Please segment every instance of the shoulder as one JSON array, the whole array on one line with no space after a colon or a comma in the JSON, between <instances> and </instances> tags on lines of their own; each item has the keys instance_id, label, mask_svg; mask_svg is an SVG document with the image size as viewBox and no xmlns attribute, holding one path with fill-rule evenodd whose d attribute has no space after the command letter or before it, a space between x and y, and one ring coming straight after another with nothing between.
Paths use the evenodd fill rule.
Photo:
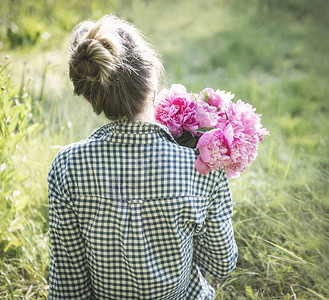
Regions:
<instances>
[{"instance_id":1,"label":"shoulder","mask_svg":"<svg viewBox=\"0 0 329 300\"><path fill-rule=\"evenodd\" d=\"M49 168L48 174L53 173L61 173L66 171L69 167L72 162L78 157L87 149L91 147L92 147L92 145L97 143L98 141L94 139L87 139L79 142L69 144L60 149L52 161Z\"/></svg>"},{"instance_id":2,"label":"shoulder","mask_svg":"<svg viewBox=\"0 0 329 300\"><path fill-rule=\"evenodd\" d=\"M165 173L173 176L177 185L181 183L189 187L190 191L195 195L206 196L208 197L215 193L220 189L225 189L228 184L225 172L222 170L211 170L207 175L203 175L196 170L195 165L197 155L193 149L179 145L170 141L166 141L161 147L159 158L162 162L161 166L162 166Z\"/></svg>"}]
</instances>

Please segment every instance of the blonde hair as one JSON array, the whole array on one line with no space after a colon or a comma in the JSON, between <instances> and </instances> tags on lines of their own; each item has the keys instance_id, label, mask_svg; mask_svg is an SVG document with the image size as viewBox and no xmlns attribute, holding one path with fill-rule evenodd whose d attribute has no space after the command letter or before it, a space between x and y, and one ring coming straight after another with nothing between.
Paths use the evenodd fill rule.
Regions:
<instances>
[{"instance_id":1,"label":"blonde hair","mask_svg":"<svg viewBox=\"0 0 329 300\"><path fill-rule=\"evenodd\" d=\"M74 87L74 94L81 95L89 101L97 114L104 113L107 118L114 120L124 117L133 120L143 109L148 98L153 96L157 91L158 87L158 74L163 73L163 66L157 54L134 26L113 15L106 15L97 22L91 21L85 21L77 25L73 31L70 49L69 75Z\"/></svg>"}]
</instances>

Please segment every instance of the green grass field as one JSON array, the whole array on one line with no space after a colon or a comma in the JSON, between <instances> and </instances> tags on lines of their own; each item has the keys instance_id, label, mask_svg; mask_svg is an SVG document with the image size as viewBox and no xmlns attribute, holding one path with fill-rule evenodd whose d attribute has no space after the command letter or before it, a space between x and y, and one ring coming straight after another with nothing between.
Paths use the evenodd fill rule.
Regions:
<instances>
[{"instance_id":1,"label":"green grass field","mask_svg":"<svg viewBox=\"0 0 329 300\"><path fill-rule=\"evenodd\" d=\"M217 299L329 299L329 293L329 115L329 2L324 0L249 0L144 1L140 0L111 1L97 0L88 5L86 1L61 1L3 0L0 15L0 280L0 299L46 299L48 291L49 254L47 192L46 174L51 161L61 146L86 138L93 130L108 121L94 115L85 101L73 96L67 73L67 48L70 29L82 19L100 17L106 13L115 13L139 27L162 56L166 71L166 86L180 82L192 91L199 91L205 87L230 91L236 95L235 100L241 99L253 105L262 116L262 123L272 133L262 142L257 160L240 178L231 180L231 186L234 198L234 229L239 251L239 258L236 270L225 280L218 282L208 278L217 289Z\"/></svg>"}]
</instances>

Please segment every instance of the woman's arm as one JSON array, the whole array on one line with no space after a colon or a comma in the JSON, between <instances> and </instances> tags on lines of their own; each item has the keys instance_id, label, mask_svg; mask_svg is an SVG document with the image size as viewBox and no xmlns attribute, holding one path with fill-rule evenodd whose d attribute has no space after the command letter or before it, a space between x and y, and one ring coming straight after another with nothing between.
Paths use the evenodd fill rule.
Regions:
<instances>
[{"instance_id":1,"label":"woman's arm","mask_svg":"<svg viewBox=\"0 0 329 300\"><path fill-rule=\"evenodd\" d=\"M79 225L76 214L73 208L72 203L66 193L62 185L59 187L54 171L50 170L48 174L48 187L49 209L49 224L51 248L51 256L49 282L49 299L90 299L91 287L87 264L85 258L85 247L84 242L80 234Z\"/></svg>"},{"instance_id":2,"label":"woman's arm","mask_svg":"<svg viewBox=\"0 0 329 300\"><path fill-rule=\"evenodd\" d=\"M194 257L198 266L214 278L219 279L226 277L234 270L237 261L238 251L234 237L233 229L231 220L233 208L232 207L232 198L229 183L224 172L219 183L214 190L210 198L210 204L202 233L196 237L194 248Z\"/></svg>"}]
</instances>

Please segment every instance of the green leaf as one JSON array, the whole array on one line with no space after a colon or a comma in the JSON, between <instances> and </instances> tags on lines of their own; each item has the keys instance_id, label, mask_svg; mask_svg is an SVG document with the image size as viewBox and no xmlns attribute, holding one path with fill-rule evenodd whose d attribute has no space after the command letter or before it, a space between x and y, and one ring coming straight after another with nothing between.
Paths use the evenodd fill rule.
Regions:
<instances>
[{"instance_id":1,"label":"green leaf","mask_svg":"<svg viewBox=\"0 0 329 300\"><path fill-rule=\"evenodd\" d=\"M36 123L32 125L27 128L27 134L30 135L32 134L39 129L41 129L42 126L38 123Z\"/></svg>"},{"instance_id":2,"label":"green leaf","mask_svg":"<svg viewBox=\"0 0 329 300\"><path fill-rule=\"evenodd\" d=\"M202 96L202 100L207 103L209 103L209 95L207 91L205 91Z\"/></svg>"},{"instance_id":3,"label":"green leaf","mask_svg":"<svg viewBox=\"0 0 329 300\"><path fill-rule=\"evenodd\" d=\"M2 69L1 67L0 72L1 73L8 67L9 63L5 63L7 64L1 65Z\"/></svg>"},{"instance_id":4,"label":"green leaf","mask_svg":"<svg viewBox=\"0 0 329 300\"><path fill-rule=\"evenodd\" d=\"M188 131L184 130L183 133L183 135L179 137L175 137L175 139L179 145L194 149L195 148L197 143L200 137L194 136Z\"/></svg>"},{"instance_id":5,"label":"green leaf","mask_svg":"<svg viewBox=\"0 0 329 300\"><path fill-rule=\"evenodd\" d=\"M204 133L208 131L210 131L217 128L213 127L200 127L202 128L197 128L199 129L195 130L197 132Z\"/></svg>"},{"instance_id":6,"label":"green leaf","mask_svg":"<svg viewBox=\"0 0 329 300\"><path fill-rule=\"evenodd\" d=\"M199 102L196 100L198 100L196 96L196 93L195 95L192 91L191 94L193 97L195 101L195 103Z\"/></svg>"}]
</instances>

